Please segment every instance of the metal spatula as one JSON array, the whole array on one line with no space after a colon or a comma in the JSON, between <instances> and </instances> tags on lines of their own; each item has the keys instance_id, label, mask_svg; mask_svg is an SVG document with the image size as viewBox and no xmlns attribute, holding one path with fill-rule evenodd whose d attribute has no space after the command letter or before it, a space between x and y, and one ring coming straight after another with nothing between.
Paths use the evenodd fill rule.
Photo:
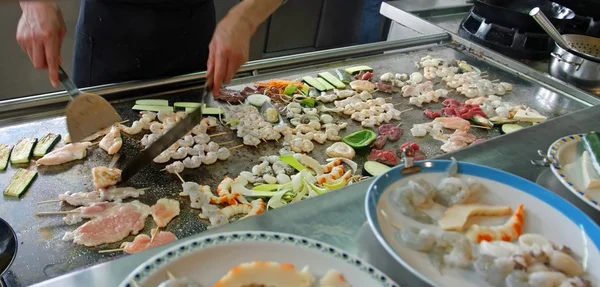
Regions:
<instances>
[{"instance_id":1,"label":"metal spatula","mask_svg":"<svg viewBox=\"0 0 600 287\"><path fill-rule=\"evenodd\" d=\"M62 67L59 67L59 80L71 98L71 100L66 108L66 114L67 126L72 142L78 142L91 135L122 120L114 108L107 100L100 96L95 94L81 92L71 80Z\"/></svg>"}]
</instances>

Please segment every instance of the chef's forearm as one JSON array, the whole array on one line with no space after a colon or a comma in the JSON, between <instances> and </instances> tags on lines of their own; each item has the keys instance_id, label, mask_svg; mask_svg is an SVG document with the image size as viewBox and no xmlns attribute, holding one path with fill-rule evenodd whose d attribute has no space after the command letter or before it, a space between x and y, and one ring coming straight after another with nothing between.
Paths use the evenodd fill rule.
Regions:
<instances>
[{"instance_id":1,"label":"chef's forearm","mask_svg":"<svg viewBox=\"0 0 600 287\"><path fill-rule=\"evenodd\" d=\"M243 0L237 5L231 9L227 16L230 17L234 17L246 22L250 25L252 32L256 31L257 27L269 17L284 1L280 0Z\"/></svg>"}]
</instances>

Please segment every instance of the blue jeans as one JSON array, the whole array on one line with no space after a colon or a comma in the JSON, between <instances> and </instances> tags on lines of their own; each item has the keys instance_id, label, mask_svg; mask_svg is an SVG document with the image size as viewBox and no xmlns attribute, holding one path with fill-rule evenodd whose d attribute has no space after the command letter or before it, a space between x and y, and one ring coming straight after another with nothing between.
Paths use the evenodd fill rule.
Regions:
<instances>
[{"instance_id":1,"label":"blue jeans","mask_svg":"<svg viewBox=\"0 0 600 287\"><path fill-rule=\"evenodd\" d=\"M360 43L362 44L376 42L381 40L381 16L379 12L381 5L384 0L363 0L363 9L361 25L360 34Z\"/></svg>"}]
</instances>

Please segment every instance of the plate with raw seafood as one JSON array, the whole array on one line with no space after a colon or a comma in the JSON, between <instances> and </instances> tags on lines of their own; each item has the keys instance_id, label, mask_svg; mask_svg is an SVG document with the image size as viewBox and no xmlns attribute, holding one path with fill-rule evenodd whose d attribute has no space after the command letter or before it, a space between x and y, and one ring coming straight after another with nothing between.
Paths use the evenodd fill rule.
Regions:
<instances>
[{"instance_id":1,"label":"plate with raw seafood","mask_svg":"<svg viewBox=\"0 0 600 287\"><path fill-rule=\"evenodd\" d=\"M547 154L548 158L552 159L551 170L565 187L580 198L589 205L600 211L600 207L597 202L600 202L600 177L594 165L595 157L596 153L593 153L591 146L587 146L584 139L586 136L595 137L595 133L591 132L587 134L576 134L563 137L554 142L550 147Z\"/></svg>"},{"instance_id":2,"label":"plate with raw seafood","mask_svg":"<svg viewBox=\"0 0 600 287\"><path fill-rule=\"evenodd\" d=\"M414 164L422 168L420 172L405 176L401 173L403 166L392 168L373 181L366 196L366 212L369 223L377 239L392 257L421 279L433 286L469 287L500 286L516 287L561 286L600 286L600 228L588 216L560 197L532 182L506 172L475 164L459 162L453 159L424 161Z\"/></svg>"},{"instance_id":3,"label":"plate with raw seafood","mask_svg":"<svg viewBox=\"0 0 600 287\"><path fill-rule=\"evenodd\" d=\"M136 269L121 283L120 287L150 286L227 287L254 286L294 287L356 287L371 286L398 287L398 285L377 269L347 253L327 244L296 235L280 233L253 231L242 231L211 235L195 239L190 239L172 247L151 258Z\"/></svg>"}]
</instances>

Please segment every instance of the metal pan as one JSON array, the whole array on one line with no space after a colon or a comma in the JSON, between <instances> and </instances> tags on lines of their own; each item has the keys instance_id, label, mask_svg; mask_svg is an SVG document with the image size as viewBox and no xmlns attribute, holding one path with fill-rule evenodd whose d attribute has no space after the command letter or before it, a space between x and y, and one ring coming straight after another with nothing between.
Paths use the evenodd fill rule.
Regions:
<instances>
[{"instance_id":1,"label":"metal pan","mask_svg":"<svg viewBox=\"0 0 600 287\"><path fill-rule=\"evenodd\" d=\"M14 261L16 257L18 247L16 234L12 227L4 220L0 217L0 279L4 274L10 267Z\"/></svg>"},{"instance_id":2,"label":"metal pan","mask_svg":"<svg viewBox=\"0 0 600 287\"><path fill-rule=\"evenodd\" d=\"M600 63L571 52L564 49L555 43L555 47L551 55L552 56L549 63L549 73L553 76L599 96L600 94ZM595 47L581 51L596 57L600 56L600 39L581 35L570 35L561 35L568 42L576 41L581 44L587 42L589 47Z\"/></svg>"},{"instance_id":3,"label":"metal pan","mask_svg":"<svg viewBox=\"0 0 600 287\"><path fill-rule=\"evenodd\" d=\"M479 15L486 18L488 22L508 27L514 27L526 32L543 32L540 26L529 16L529 12L532 8L537 7L546 15L554 26L560 29L572 19L575 17L575 13L568 8L554 2L539 0L530 0L526 1L512 0L507 1L497 0L477 0L474 4L474 10Z\"/></svg>"}]
</instances>

